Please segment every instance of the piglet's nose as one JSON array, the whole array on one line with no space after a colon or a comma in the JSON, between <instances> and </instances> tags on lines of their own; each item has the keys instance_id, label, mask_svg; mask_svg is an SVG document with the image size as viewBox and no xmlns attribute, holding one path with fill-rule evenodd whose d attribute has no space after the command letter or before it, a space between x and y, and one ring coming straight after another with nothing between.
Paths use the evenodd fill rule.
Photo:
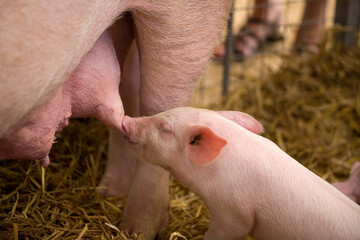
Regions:
<instances>
[{"instance_id":1,"label":"piglet's nose","mask_svg":"<svg viewBox=\"0 0 360 240\"><path fill-rule=\"evenodd\" d=\"M134 119L126 115L123 117L122 126L123 130L125 135L128 136L130 133L130 127L131 123Z\"/></svg>"}]
</instances>

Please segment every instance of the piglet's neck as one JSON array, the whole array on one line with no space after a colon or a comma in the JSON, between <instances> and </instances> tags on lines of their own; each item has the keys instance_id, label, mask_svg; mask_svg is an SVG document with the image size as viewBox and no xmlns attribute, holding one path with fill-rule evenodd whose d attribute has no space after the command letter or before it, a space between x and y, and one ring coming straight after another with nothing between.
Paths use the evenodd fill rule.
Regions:
<instances>
[{"instance_id":1,"label":"piglet's neck","mask_svg":"<svg viewBox=\"0 0 360 240\"><path fill-rule=\"evenodd\" d=\"M175 179L176 180L188 188L195 193L199 195L199 191L197 191L197 180L191 175L195 174L197 174L192 171L183 171L183 170L176 167L171 167L167 169L170 173Z\"/></svg>"},{"instance_id":2,"label":"piglet's neck","mask_svg":"<svg viewBox=\"0 0 360 240\"><path fill-rule=\"evenodd\" d=\"M243 179L244 174L241 173L242 169L238 169L232 164L243 160L239 159L234 159L235 157L240 155L241 149L233 147L234 143L230 140L227 145L215 160L207 164L199 165L184 160L180 166L173 166L168 169L173 177L178 181L189 188L193 192L200 196L206 201L206 199L211 199L218 192L227 191L234 186L230 185L222 186L227 183L235 183ZM239 166L246 166L250 164L239 164ZM255 162L248 159L249 162ZM237 150L230 150L233 148Z\"/></svg>"},{"instance_id":3,"label":"piglet's neck","mask_svg":"<svg viewBox=\"0 0 360 240\"><path fill-rule=\"evenodd\" d=\"M248 134L240 132L238 137L235 136L227 137L227 144L217 158L209 164L203 165L196 165L188 162L187 164L180 167L173 167L170 171L174 178L186 186L192 191L201 197L210 211L219 211L220 207L225 215L236 215L233 207L237 203L248 203L246 207L246 213L252 212L252 199L256 197L254 192L258 191L262 191L256 183L262 173L262 169L273 162L272 158L265 159L271 153L267 154L268 150L255 148L256 144L264 145L262 141L269 142L265 139L252 133ZM263 158L269 163L263 163ZM272 151L277 151L276 148Z\"/></svg>"}]
</instances>

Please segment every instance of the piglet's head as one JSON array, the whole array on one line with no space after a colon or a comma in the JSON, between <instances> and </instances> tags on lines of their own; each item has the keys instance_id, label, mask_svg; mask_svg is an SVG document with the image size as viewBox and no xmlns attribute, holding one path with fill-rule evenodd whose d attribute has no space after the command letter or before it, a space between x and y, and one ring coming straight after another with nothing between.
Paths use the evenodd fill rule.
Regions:
<instances>
[{"instance_id":1,"label":"piglet's head","mask_svg":"<svg viewBox=\"0 0 360 240\"><path fill-rule=\"evenodd\" d=\"M226 140L217 135L208 127L204 125L193 125L178 121L172 122L173 116L167 115L157 115L152 117L138 118L133 118L125 116L123 120L123 127L126 139L134 151L139 154L141 158L154 164L159 165L167 169L177 165L176 162L186 159L195 164L201 165L212 161L218 156L222 148L227 144Z\"/></svg>"},{"instance_id":2,"label":"piglet's head","mask_svg":"<svg viewBox=\"0 0 360 240\"><path fill-rule=\"evenodd\" d=\"M188 163L198 165L203 165L214 161L219 155L227 143L226 139L219 135L227 125L228 121L223 118L225 117L238 124L242 125L250 131L258 133L262 131L261 125L254 119L248 115L243 113L237 112L220 113L212 111L185 107L173 109L150 117L140 118L132 118L125 116L123 120L123 126L125 137L130 145L141 158L154 164L161 166L166 169L172 168L176 168Z\"/></svg>"}]
</instances>

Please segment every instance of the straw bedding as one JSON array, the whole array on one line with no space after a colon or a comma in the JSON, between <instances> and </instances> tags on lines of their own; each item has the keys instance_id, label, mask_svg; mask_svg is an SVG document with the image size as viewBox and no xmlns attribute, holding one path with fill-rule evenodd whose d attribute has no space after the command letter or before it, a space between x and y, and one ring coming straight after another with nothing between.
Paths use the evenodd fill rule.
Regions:
<instances>
[{"instance_id":1,"label":"straw bedding","mask_svg":"<svg viewBox=\"0 0 360 240\"><path fill-rule=\"evenodd\" d=\"M360 83L360 52L358 48L345 51L321 51L319 55L306 58L284 58L284 66L278 71L270 74L265 78L249 78L239 81L237 89L226 97L216 106L210 106L215 109L240 110L251 114L263 124L265 131L263 135L274 141L284 150L312 171L331 183L346 178L353 163L360 159ZM58 134L50 156L52 164L43 172L38 162L23 160L8 160L0 162L0 239L142 239L141 233L128 238L116 228L121 218L126 199L116 198L103 199L94 191L105 169L108 132L106 128L96 120L91 119L74 120L62 133ZM160 239L202 239L209 223L207 210L200 199L181 185L172 180L170 188L170 225L166 232L161 234Z\"/></svg>"}]
</instances>

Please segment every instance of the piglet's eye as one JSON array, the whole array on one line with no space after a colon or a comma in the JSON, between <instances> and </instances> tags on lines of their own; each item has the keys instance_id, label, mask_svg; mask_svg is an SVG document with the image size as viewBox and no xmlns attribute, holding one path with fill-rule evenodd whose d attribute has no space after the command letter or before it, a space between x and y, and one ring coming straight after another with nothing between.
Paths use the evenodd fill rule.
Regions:
<instances>
[{"instance_id":1,"label":"piglet's eye","mask_svg":"<svg viewBox=\"0 0 360 240\"><path fill-rule=\"evenodd\" d=\"M161 128L161 132L165 133L169 133L171 131L167 130L169 129Z\"/></svg>"},{"instance_id":2,"label":"piglet's eye","mask_svg":"<svg viewBox=\"0 0 360 240\"><path fill-rule=\"evenodd\" d=\"M171 133L172 131L171 132L171 127L169 123L165 122L167 123L161 123L158 127L159 131L162 133Z\"/></svg>"}]
</instances>

